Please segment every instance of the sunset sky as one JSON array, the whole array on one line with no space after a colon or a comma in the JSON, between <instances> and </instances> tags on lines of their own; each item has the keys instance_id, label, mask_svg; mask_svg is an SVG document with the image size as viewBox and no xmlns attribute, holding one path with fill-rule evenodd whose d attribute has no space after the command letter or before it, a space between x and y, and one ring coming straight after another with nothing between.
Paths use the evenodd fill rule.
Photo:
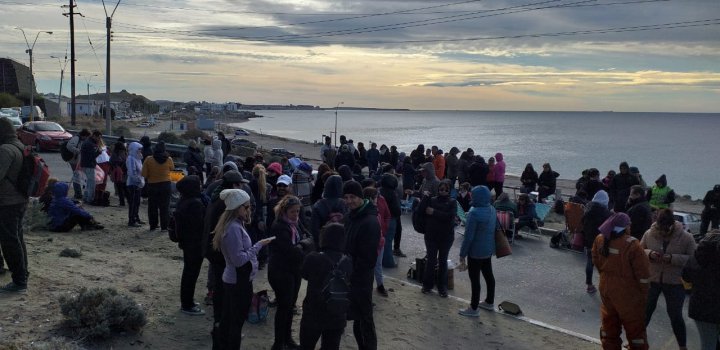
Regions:
<instances>
[{"instance_id":1,"label":"sunset sky","mask_svg":"<svg viewBox=\"0 0 720 350\"><path fill-rule=\"evenodd\" d=\"M374 0L279 0L239 1L129 0L121 2L114 15L112 51L112 91L124 89L158 100L236 102L251 104L305 104L333 107L342 100L346 106L423 109L480 110L592 110L680 112L720 112L720 0L525 0L446 1ZM0 0L0 54L28 65L25 40L17 27L24 28L31 45L38 31L53 31L53 35L41 34L34 49L34 69L39 92L59 92L60 70L66 51L69 59L69 23L62 7L69 1L41 0ZM76 10L85 16L76 18L77 94L86 94L86 79L90 79L90 92L105 92L105 13L100 0L78 0ZM63 85L63 95L70 95L69 63ZM110 13L118 0L105 2Z\"/></svg>"}]
</instances>

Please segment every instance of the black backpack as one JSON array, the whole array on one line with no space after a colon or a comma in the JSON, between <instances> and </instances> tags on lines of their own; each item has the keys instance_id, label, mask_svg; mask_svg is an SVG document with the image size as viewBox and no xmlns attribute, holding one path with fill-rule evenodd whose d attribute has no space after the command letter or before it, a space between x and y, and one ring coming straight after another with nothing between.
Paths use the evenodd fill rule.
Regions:
<instances>
[{"instance_id":1,"label":"black backpack","mask_svg":"<svg viewBox=\"0 0 720 350\"><path fill-rule=\"evenodd\" d=\"M169 239L173 242L178 243L180 240L180 238L177 231L177 225L175 215L175 211L173 211L169 214L168 227L167 226L168 235Z\"/></svg>"},{"instance_id":2,"label":"black backpack","mask_svg":"<svg viewBox=\"0 0 720 350\"><path fill-rule=\"evenodd\" d=\"M67 145L70 140L65 140L67 141L63 141L60 145L60 154L62 159L67 162L73 159L74 157L74 153L67 148Z\"/></svg>"},{"instance_id":3,"label":"black backpack","mask_svg":"<svg viewBox=\"0 0 720 350\"><path fill-rule=\"evenodd\" d=\"M412 207L412 221L413 229L420 234L424 234L426 230L425 226L426 218L424 212L428 205L429 197L425 196L421 201L414 200Z\"/></svg>"},{"instance_id":4,"label":"black backpack","mask_svg":"<svg viewBox=\"0 0 720 350\"><path fill-rule=\"evenodd\" d=\"M348 310L351 303L349 298L350 290L350 285L345 272L340 267L344 261L349 258L344 254L336 263L333 263L333 267L326 278L326 282L321 294L325 304L327 312L334 315L341 315L347 313Z\"/></svg>"}]
</instances>

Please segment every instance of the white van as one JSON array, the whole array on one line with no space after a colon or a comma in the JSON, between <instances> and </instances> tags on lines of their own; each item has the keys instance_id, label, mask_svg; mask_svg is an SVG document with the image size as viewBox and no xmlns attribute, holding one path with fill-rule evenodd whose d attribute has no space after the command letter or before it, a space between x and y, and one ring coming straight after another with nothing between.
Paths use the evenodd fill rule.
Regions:
<instances>
[{"instance_id":1,"label":"white van","mask_svg":"<svg viewBox=\"0 0 720 350\"><path fill-rule=\"evenodd\" d=\"M45 119L44 113L42 111L38 105L34 106L33 120L36 121L41 121ZM22 121L25 122L29 121L29 116L31 108L30 106L23 106L20 113Z\"/></svg>"}]
</instances>

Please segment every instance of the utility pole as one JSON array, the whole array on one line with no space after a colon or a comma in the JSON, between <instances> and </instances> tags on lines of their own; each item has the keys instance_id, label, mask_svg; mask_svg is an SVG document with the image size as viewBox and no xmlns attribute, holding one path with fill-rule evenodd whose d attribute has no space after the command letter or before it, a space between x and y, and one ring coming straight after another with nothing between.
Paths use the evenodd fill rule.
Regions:
<instances>
[{"instance_id":1,"label":"utility pole","mask_svg":"<svg viewBox=\"0 0 720 350\"><path fill-rule=\"evenodd\" d=\"M106 16L106 26L107 32L106 37L107 43L106 47L107 51L106 58L106 90L105 107L106 129L106 135L112 135L111 120L112 112L110 99L111 89L111 45L112 33L111 29L112 25L112 18L121 0L118 1L115 7L109 16L105 7L104 0L102 1Z\"/></svg>"},{"instance_id":2,"label":"utility pole","mask_svg":"<svg viewBox=\"0 0 720 350\"><path fill-rule=\"evenodd\" d=\"M29 121L33 122L34 116L34 108L35 110L34 102L34 98L35 88L33 70L33 50L39 36L43 31L42 31L38 32L31 47L28 41L24 31L22 28L16 27L16 29L20 30L23 34L27 47L26 53L30 54L29 55L29 59L30 81L31 85L30 88L30 104ZM44 31L46 33L50 35L54 33L51 31Z\"/></svg>"},{"instance_id":3,"label":"utility pole","mask_svg":"<svg viewBox=\"0 0 720 350\"><path fill-rule=\"evenodd\" d=\"M67 65L68 60L67 57L67 52L64 59L64 64L60 62L60 58L56 56L50 56L51 58L55 58L57 59L61 69L60 82L60 84L58 96L58 107L60 110L60 117L62 117L61 101L62 89L63 82L64 76L64 71Z\"/></svg>"},{"instance_id":4,"label":"utility pole","mask_svg":"<svg viewBox=\"0 0 720 350\"><path fill-rule=\"evenodd\" d=\"M74 126L76 125L76 100L75 96L76 92L75 69L75 48L74 25L74 15L81 15L83 14L73 12L76 5L74 5L73 0L69 0L69 5L61 7L69 7L69 13L62 14L69 17L70 26L70 30L71 66L71 125Z\"/></svg>"}]
</instances>

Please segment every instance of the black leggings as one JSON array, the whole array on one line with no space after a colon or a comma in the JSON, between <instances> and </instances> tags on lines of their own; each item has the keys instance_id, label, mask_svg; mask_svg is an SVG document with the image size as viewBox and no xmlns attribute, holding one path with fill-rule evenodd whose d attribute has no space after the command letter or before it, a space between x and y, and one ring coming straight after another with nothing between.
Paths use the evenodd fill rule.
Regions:
<instances>
[{"instance_id":1,"label":"black leggings","mask_svg":"<svg viewBox=\"0 0 720 350\"><path fill-rule=\"evenodd\" d=\"M223 283L224 287L224 299L222 307L222 318L220 324L221 343L223 344L222 349L235 350L239 350L241 346L242 329L250 307L253 291L252 282L248 279L252 270L251 263L249 262L236 270L237 283L233 284Z\"/></svg>"},{"instance_id":2,"label":"black leggings","mask_svg":"<svg viewBox=\"0 0 720 350\"><path fill-rule=\"evenodd\" d=\"M299 273L296 274L291 272L273 270L268 272L268 280L276 296L277 306L274 322L274 337L275 345L281 347L292 340L292 322L294 314L293 310L297 300L301 282L301 277Z\"/></svg>"},{"instance_id":3,"label":"black leggings","mask_svg":"<svg viewBox=\"0 0 720 350\"><path fill-rule=\"evenodd\" d=\"M316 349L317 341L321 340L320 350L339 350L342 337L344 332L344 328L322 330L314 327L306 322L300 324L300 341L301 349L306 350L312 350Z\"/></svg>"},{"instance_id":4,"label":"black leggings","mask_svg":"<svg viewBox=\"0 0 720 350\"><path fill-rule=\"evenodd\" d=\"M148 216L150 229L155 229L158 225L158 214L159 216L159 222L161 230L166 230L168 225L169 217L169 207L171 192L171 184L168 180L167 182L151 183L147 185L148 193Z\"/></svg>"},{"instance_id":5,"label":"black leggings","mask_svg":"<svg viewBox=\"0 0 720 350\"><path fill-rule=\"evenodd\" d=\"M487 286L487 295L484 301L489 304L494 304L495 285L495 281L492 269L491 258L479 259L468 257L468 272L471 283L471 307L476 310L479 304L481 287L480 284L480 274L481 271Z\"/></svg>"},{"instance_id":6,"label":"black leggings","mask_svg":"<svg viewBox=\"0 0 720 350\"><path fill-rule=\"evenodd\" d=\"M200 242L196 245L183 249L183 259L184 263L182 272L180 293L181 307L188 310L194 306L194 297L196 284L200 273L203 260L202 251L200 247Z\"/></svg>"}]
</instances>

